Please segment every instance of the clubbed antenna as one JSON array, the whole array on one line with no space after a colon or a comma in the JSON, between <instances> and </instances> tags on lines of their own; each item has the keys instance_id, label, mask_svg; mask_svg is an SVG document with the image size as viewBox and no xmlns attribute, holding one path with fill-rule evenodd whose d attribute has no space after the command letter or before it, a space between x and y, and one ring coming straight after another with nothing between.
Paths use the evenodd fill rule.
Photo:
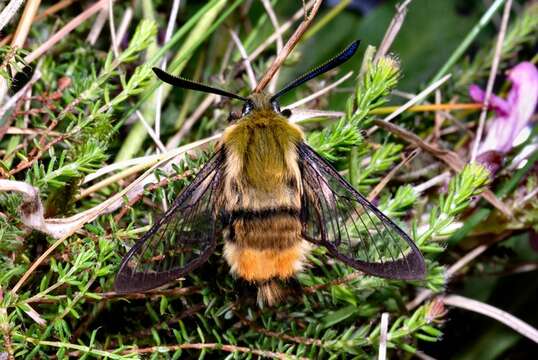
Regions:
<instances>
[{"instance_id":1,"label":"clubbed antenna","mask_svg":"<svg viewBox=\"0 0 538 360\"><path fill-rule=\"evenodd\" d=\"M360 40L356 40L358 41L353 42L340 53L328 61L314 69L304 74L290 83L281 90L271 97L271 101L275 100L289 91L302 84L342 64L352 57L356 52L360 43Z\"/></svg>"},{"instance_id":2,"label":"clubbed antenna","mask_svg":"<svg viewBox=\"0 0 538 360\"><path fill-rule=\"evenodd\" d=\"M153 70L159 79L171 85L176 86L182 88L215 94L244 101L248 100L241 96L228 92L224 90L212 87L204 84L189 80L176 76L170 74L158 68L154 67L153 66Z\"/></svg>"}]
</instances>

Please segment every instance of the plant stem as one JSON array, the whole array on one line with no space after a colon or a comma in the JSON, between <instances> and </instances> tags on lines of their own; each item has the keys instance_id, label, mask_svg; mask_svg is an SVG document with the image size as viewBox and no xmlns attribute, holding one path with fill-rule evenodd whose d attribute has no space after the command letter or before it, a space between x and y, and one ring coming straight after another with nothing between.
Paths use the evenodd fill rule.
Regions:
<instances>
[{"instance_id":1,"label":"plant stem","mask_svg":"<svg viewBox=\"0 0 538 360\"><path fill-rule=\"evenodd\" d=\"M505 1L506 0L496 0L484 14L476 25L475 25L455 51L452 54L447 61L432 79L431 82L432 83L438 80L448 73L448 72L459 60L464 54L477 36L481 31L489 22L493 16Z\"/></svg>"},{"instance_id":2,"label":"plant stem","mask_svg":"<svg viewBox=\"0 0 538 360\"><path fill-rule=\"evenodd\" d=\"M417 105L411 107L406 110L406 112L423 112L445 110L478 110L482 108L482 103L447 103L445 104L439 104ZM373 110L368 113L372 115L376 115L389 114L397 110L400 106L385 106Z\"/></svg>"},{"instance_id":3,"label":"plant stem","mask_svg":"<svg viewBox=\"0 0 538 360\"><path fill-rule=\"evenodd\" d=\"M203 18L192 24L193 29L168 67L168 71L178 75L182 72L188 61L193 55L195 50L215 31L217 27L241 1L236 1L233 6L227 6L226 11L221 14L222 11L227 4L225 0L219 0L212 3L214 5L203 12ZM137 123L131 130L129 134L118 153L115 160L117 162L126 160L132 158L140 149L147 135L147 131L142 124ZM163 86L163 95L162 100L164 101L172 87L168 85L162 85L155 80L148 87L138 104L131 108L124 117L124 119L129 117L142 103L146 103L152 97L154 92L159 86ZM163 46L148 62L153 65L164 55L163 49L167 46ZM147 117L149 125L153 124L154 116ZM180 32L189 25L190 21L182 27L178 32ZM175 41L177 35L176 33L169 43Z\"/></svg>"}]
</instances>

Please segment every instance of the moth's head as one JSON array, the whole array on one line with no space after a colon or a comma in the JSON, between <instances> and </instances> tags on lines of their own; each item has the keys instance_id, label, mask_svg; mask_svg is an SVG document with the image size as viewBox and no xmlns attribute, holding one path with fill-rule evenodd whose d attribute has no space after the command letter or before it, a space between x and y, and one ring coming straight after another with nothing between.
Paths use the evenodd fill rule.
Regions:
<instances>
[{"instance_id":1,"label":"moth's head","mask_svg":"<svg viewBox=\"0 0 538 360\"><path fill-rule=\"evenodd\" d=\"M360 41L355 41L335 57L326 62L296 79L284 87L283 89L272 95L268 95L262 91L253 93L247 97L240 96L218 88L213 87L169 74L158 68L153 68L154 73L163 81L178 87L210 93L244 101L244 103L241 115L232 112L230 115L231 120L242 118L256 111L273 111L285 117L289 117L292 112L288 109L281 110L278 99L283 95L306 82L342 64L354 55L359 45Z\"/></svg>"},{"instance_id":2,"label":"moth's head","mask_svg":"<svg viewBox=\"0 0 538 360\"><path fill-rule=\"evenodd\" d=\"M258 111L271 111L281 115L285 117L289 117L291 115L291 111L288 109L281 110L279 102L277 99L273 99L271 95L266 94L265 92L261 92L257 93L255 92L248 96L245 101L240 115L232 112L230 115L230 119L235 120L252 114Z\"/></svg>"}]
</instances>

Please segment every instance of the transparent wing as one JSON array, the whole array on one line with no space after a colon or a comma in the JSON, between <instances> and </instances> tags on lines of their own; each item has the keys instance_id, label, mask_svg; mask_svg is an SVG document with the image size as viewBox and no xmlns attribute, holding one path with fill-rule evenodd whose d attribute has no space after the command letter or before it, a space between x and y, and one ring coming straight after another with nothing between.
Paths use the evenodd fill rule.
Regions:
<instances>
[{"instance_id":1,"label":"transparent wing","mask_svg":"<svg viewBox=\"0 0 538 360\"><path fill-rule=\"evenodd\" d=\"M224 162L224 150L219 150L201 170L191 184L186 187L178 196L164 215L130 250L123 259L115 281L115 290L120 293L145 291L155 288L186 274L205 262L214 250L216 243L216 235L218 231L216 203L219 191L220 179Z\"/></svg>"},{"instance_id":2,"label":"transparent wing","mask_svg":"<svg viewBox=\"0 0 538 360\"><path fill-rule=\"evenodd\" d=\"M303 186L301 215L304 239L327 248L330 255L359 270L372 275L395 279L422 279L425 274L425 263L421 253L409 236L358 192L328 163L306 144L301 143L298 147Z\"/></svg>"}]
</instances>

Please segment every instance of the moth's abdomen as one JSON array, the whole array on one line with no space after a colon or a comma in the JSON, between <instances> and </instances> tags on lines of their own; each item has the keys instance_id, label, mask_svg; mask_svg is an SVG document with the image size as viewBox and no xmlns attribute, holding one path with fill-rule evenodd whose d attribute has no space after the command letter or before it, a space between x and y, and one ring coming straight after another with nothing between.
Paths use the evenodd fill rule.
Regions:
<instances>
[{"instance_id":1,"label":"moth's abdomen","mask_svg":"<svg viewBox=\"0 0 538 360\"><path fill-rule=\"evenodd\" d=\"M301 226L298 209L287 208L273 208L262 210L245 210L235 211L229 216L230 221L225 234L225 249L224 254L227 261L230 265L233 273L248 281L262 282L273 278L286 279L292 276L301 269L306 247L301 238Z\"/></svg>"}]
</instances>

